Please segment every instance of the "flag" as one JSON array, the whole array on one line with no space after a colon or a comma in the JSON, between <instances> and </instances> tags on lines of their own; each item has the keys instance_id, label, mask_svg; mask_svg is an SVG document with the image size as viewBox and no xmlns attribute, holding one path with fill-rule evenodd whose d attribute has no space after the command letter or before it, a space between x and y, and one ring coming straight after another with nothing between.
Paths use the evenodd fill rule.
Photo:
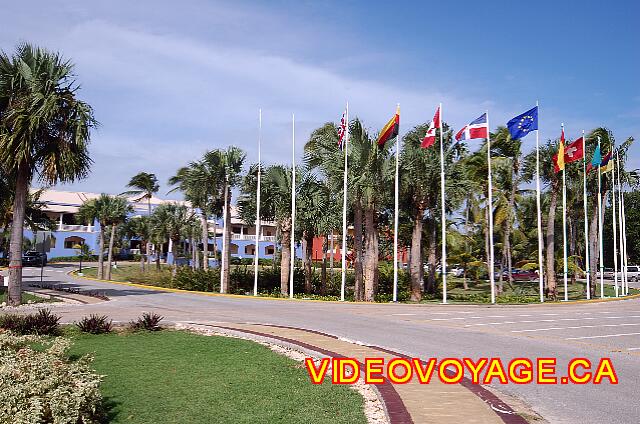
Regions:
<instances>
[{"instance_id":1,"label":"flag","mask_svg":"<svg viewBox=\"0 0 640 424\"><path fill-rule=\"evenodd\" d=\"M554 171L557 173L565 168L565 145L564 128L562 128L562 131L558 150L557 154L553 156L554 166Z\"/></svg>"},{"instance_id":2,"label":"flag","mask_svg":"<svg viewBox=\"0 0 640 424\"><path fill-rule=\"evenodd\" d=\"M338 147L342 150L343 148L343 143L346 133L347 126L346 117L346 112L347 114L346 108L341 117L340 125L338 128L338 138L339 136Z\"/></svg>"},{"instance_id":3,"label":"flag","mask_svg":"<svg viewBox=\"0 0 640 424\"><path fill-rule=\"evenodd\" d=\"M600 172L603 173L609 172L613 170L613 166L614 162L612 161L611 160L612 156L612 152L609 152L608 154L604 156L601 163L600 164Z\"/></svg>"},{"instance_id":4,"label":"flag","mask_svg":"<svg viewBox=\"0 0 640 424\"><path fill-rule=\"evenodd\" d=\"M488 131L487 114L485 113L478 118L473 121L458 131L455 137L457 141L468 140L468 139L487 138L488 136Z\"/></svg>"},{"instance_id":5,"label":"flag","mask_svg":"<svg viewBox=\"0 0 640 424\"><path fill-rule=\"evenodd\" d=\"M584 158L583 137L580 137L573 142L566 146L564 153L564 163L570 163Z\"/></svg>"},{"instance_id":6,"label":"flag","mask_svg":"<svg viewBox=\"0 0 640 424\"><path fill-rule=\"evenodd\" d=\"M587 166L586 172L588 173L595 167L597 167L601 165L602 159L600 147L601 146L597 145L595 150L591 161Z\"/></svg>"},{"instance_id":7,"label":"flag","mask_svg":"<svg viewBox=\"0 0 640 424\"><path fill-rule=\"evenodd\" d=\"M537 106L511 119L507 124L508 129L513 139L520 139L526 136L530 132L538 129L538 106Z\"/></svg>"},{"instance_id":8,"label":"flag","mask_svg":"<svg viewBox=\"0 0 640 424\"><path fill-rule=\"evenodd\" d=\"M436 129L441 127L440 116L440 107L438 106L433 119L430 123L424 138L421 143L421 148L426 148L431 147L435 143L436 135Z\"/></svg>"},{"instance_id":9,"label":"flag","mask_svg":"<svg viewBox=\"0 0 640 424\"><path fill-rule=\"evenodd\" d=\"M395 114L383 128L380 132L377 141L378 147L380 148L384 147L385 143L389 140L398 136L399 132L400 110L399 106L398 106Z\"/></svg>"}]
</instances>

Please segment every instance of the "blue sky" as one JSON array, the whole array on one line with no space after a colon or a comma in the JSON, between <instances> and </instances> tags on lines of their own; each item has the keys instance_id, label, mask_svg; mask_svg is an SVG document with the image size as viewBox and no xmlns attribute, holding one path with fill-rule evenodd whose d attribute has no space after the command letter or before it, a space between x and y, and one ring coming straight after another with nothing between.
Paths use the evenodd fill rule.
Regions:
<instances>
[{"instance_id":1,"label":"blue sky","mask_svg":"<svg viewBox=\"0 0 640 424\"><path fill-rule=\"evenodd\" d=\"M251 161L256 160L257 110L263 108L263 157L268 163L289 161L291 145L290 114L295 112L297 149L299 153L312 129L327 121L338 120L347 99L352 116L358 115L374 133L390 118L398 101L402 106L401 132L430 119L438 102L443 102L444 119L457 129L489 109L492 129L540 101L541 138L557 137L562 121L570 138L601 124L611 128L619 141L640 135L639 29L640 1L547 1L525 2L509 1L405 1L183 1L68 1L46 2L29 0L2 5L3 23L0 27L0 48L10 52L18 41L30 41L61 52L76 63L76 73L82 86L81 97L91 103L102 126L93 134L91 152L95 162L91 178L64 188L120 193L131 175L143 170L156 173L163 183L182 165L197 158L206 150L235 144L245 148ZM528 136L525 148L532 148L534 136ZM631 166L640 168L640 159L632 158ZM636 157L640 146L631 150Z\"/></svg>"}]
</instances>

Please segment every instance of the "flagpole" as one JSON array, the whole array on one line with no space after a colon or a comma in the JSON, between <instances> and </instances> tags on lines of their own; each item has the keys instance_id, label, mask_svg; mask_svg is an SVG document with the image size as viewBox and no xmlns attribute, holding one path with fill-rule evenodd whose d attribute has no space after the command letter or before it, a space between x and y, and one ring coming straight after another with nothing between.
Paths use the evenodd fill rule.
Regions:
<instances>
[{"instance_id":1,"label":"flagpole","mask_svg":"<svg viewBox=\"0 0 640 424\"><path fill-rule=\"evenodd\" d=\"M567 250L567 246L566 205L566 166L564 163L564 158L562 158L563 164L562 175L563 189L562 187L563 203L563 273L564 295L564 301L568 301L568 275ZM562 132L564 136L564 125L562 122ZM563 144L562 154L564 155L564 146ZM564 141L562 140L559 142L564 143ZM557 160L560 161L560 158Z\"/></svg>"},{"instance_id":2,"label":"flagpole","mask_svg":"<svg viewBox=\"0 0 640 424\"><path fill-rule=\"evenodd\" d=\"M539 130L536 128L536 195L537 217L538 239L538 260L539 270L538 274L539 280L539 287L540 303L544 302L544 283L543 260L543 237L542 224L541 201L540 176L540 163L539 140ZM538 101L536 101L536 107L538 107Z\"/></svg>"},{"instance_id":3,"label":"flagpole","mask_svg":"<svg viewBox=\"0 0 640 424\"><path fill-rule=\"evenodd\" d=\"M343 212L342 235L341 267L341 301L345 301L346 273L346 260L347 238L347 184L348 162L349 123L349 107L347 101L346 108L346 119L345 140L343 145L344 153L344 164L343 187ZM332 250L332 255L334 254Z\"/></svg>"},{"instance_id":4,"label":"flagpole","mask_svg":"<svg viewBox=\"0 0 640 424\"><path fill-rule=\"evenodd\" d=\"M293 299L294 293L293 289L294 281L294 275L296 254L295 249L295 231L296 209L296 198L295 193L296 185L295 152L295 114L292 114L292 170L291 193L291 203L292 207L291 216L291 253L290 270L289 293L289 297Z\"/></svg>"},{"instance_id":5,"label":"flagpole","mask_svg":"<svg viewBox=\"0 0 640 424\"><path fill-rule=\"evenodd\" d=\"M586 148L585 131L583 129L582 131L583 164L583 198L584 220L585 257L586 285L586 297L588 301L591 297L590 288L590 266L589 243L589 235L588 212L587 194L586 173Z\"/></svg>"},{"instance_id":6,"label":"flagpole","mask_svg":"<svg viewBox=\"0 0 640 424\"><path fill-rule=\"evenodd\" d=\"M492 176L491 153L490 128L489 121L489 113L487 109L486 113L487 123L487 153L488 175L488 201L487 205L489 222L489 245L490 249L489 260L489 272L491 295L491 302L493 305L496 301L494 267L493 222L492 199Z\"/></svg>"},{"instance_id":7,"label":"flagpole","mask_svg":"<svg viewBox=\"0 0 640 424\"><path fill-rule=\"evenodd\" d=\"M622 201L622 189L620 177L619 154L616 150L616 161L618 194L618 227L619 233L620 255L621 284L622 296L626 295L626 287L627 283L626 266L624 261L625 251L625 247L623 241L623 235L622 210L623 206Z\"/></svg>"},{"instance_id":8,"label":"flagpole","mask_svg":"<svg viewBox=\"0 0 640 424\"><path fill-rule=\"evenodd\" d=\"M443 291L443 304L447 304L447 265L446 242L446 217L445 194L445 183L444 160L443 137L442 102L439 106L440 117L439 121L440 143L440 154L441 176L441 221L442 229L441 227L442 239L441 244L442 260L441 267Z\"/></svg>"},{"instance_id":9,"label":"flagpole","mask_svg":"<svg viewBox=\"0 0 640 424\"><path fill-rule=\"evenodd\" d=\"M597 169L598 173L598 223L599 245L599 257L600 279L601 298L604 298L604 273L603 250L603 230L602 207L601 184L601 164L599 164ZM598 135L598 148L601 153L601 139Z\"/></svg>"},{"instance_id":10,"label":"flagpole","mask_svg":"<svg viewBox=\"0 0 640 424\"><path fill-rule=\"evenodd\" d=\"M394 270L393 293L393 302L397 302L398 280L398 238L399 216L399 161L400 139L400 130L398 127L398 133L396 137L395 163L395 200L394 223ZM398 102L398 111L400 106Z\"/></svg>"},{"instance_id":11,"label":"flagpole","mask_svg":"<svg viewBox=\"0 0 640 424\"><path fill-rule=\"evenodd\" d=\"M222 252L220 276L220 293L225 293L228 289L225 283L225 269L227 258L226 246L227 232L227 220L228 198L228 192L229 190L228 185L229 177L228 172L225 168L225 192L224 201L223 224L223 241Z\"/></svg>"},{"instance_id":12,"label":"flagpole","mask_svg":"<svg viewBox=\"0 0 640 424\"><path fill-rule=\"evenodd\" d=\"M617 202L616 195L616 174L615 161L613 164L611 183L612 221L613 241L614 255L613 257L614 261L614 278L615 296L619 298L618 262L618 251L617 228L617 212L616 206ZM612 154L610 161L614 160L613 156ZM612 144L612 153L614 148Z\"/></svg>"},{"instance_id":13,"label":"flagpole","mask_svg":"<svg viewBox=\"0 0 640 424\"><path fill-rule=\"evenodd\" d=\"M624 253L623 257L625 270L625 295L628 295L628 253L627 249L626 226L626 217L625 202L625 198L623 189L623 185L620 185L621 204L622 216L623 240Z\"/></svg>"},{"instance_id":14,"label":"flagpole","mask_svg":"<svg viewBox=\"0 0 640 424\"><path fill-rule=\"evenodd\" d=\"M256 222L255 226L256 228L254 268L254 296L258 296L258 286L259 264L259 248L260 226L260 222L261 182L261 144L262 122L262 112L259 108L259 122L258 145L258 157L257 180L257 185L256 198L257 202L256 217Z\"/></svg>"}]
</instances>

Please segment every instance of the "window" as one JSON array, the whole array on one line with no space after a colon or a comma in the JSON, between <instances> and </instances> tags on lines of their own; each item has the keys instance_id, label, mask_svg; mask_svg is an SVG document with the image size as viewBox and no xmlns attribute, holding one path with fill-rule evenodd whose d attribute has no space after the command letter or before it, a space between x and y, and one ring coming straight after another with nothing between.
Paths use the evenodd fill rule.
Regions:
<instances>
[{"instance_id":1,"label":"window","mask_svg":"<svg viewBox=\"0 0 640 424\"><path fill-rule=\"evenodd\" d=\"M65 238L64 243L64 248L67 249L72 249L77 248L74 246L80 245L80 246L85 244L85 240L83 238L75 236L73 236Z\"/></svg>"},{"instance_id":2,"label":"window","mask_svg":"<svg viewBox=\"0 0 640 424\"><path fill-rule=\"evenodd\" d=\"M265 254L268 255L273 255L275 252L275 250L273 246L267 246L265 249Z\"/></svg>"}]
</instances>

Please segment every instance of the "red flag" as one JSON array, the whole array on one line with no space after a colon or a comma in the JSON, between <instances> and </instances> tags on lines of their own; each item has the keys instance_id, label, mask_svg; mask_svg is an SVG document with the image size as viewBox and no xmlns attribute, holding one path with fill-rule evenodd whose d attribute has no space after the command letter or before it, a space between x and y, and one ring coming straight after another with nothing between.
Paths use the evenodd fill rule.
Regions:
<instances>
[{"instance_id":1,"label":"red flag","mask_svg":"<svg viewBox=\"0 0 640 424\"><path fill-rule=\"evenodd\" d=\"M438 107L435 113L434 117L429 126L425 136L421 143L421 148L426 148L431 147L435 143L436 135L436 128L440 128L441 124L440 119L440 107Z\"/></svg>"},{"instance_id":2,"label":"red flag","mask_svg":"<svg viewBox=\"0 0 640 424\"><path fill-rule=\"evenodd\" d=\"M570 144L565 147L564 154L564 160L565 164L573 162L584 158L583 140L582 136Z\"/></svg>"},{"instance_id":3,"label":"red flag","mask_svg":"<svg viewBox=\"0 0 640 424\"><path fill-rule=\"evenodd\" d=\"M340 125L338 128L338 138L339 136L338 146L342 151L343 147L343 143L346 132L347 127L346 116L347 111L345 110L342 115L340 123Z\"/></svg>"}]
</instances>

